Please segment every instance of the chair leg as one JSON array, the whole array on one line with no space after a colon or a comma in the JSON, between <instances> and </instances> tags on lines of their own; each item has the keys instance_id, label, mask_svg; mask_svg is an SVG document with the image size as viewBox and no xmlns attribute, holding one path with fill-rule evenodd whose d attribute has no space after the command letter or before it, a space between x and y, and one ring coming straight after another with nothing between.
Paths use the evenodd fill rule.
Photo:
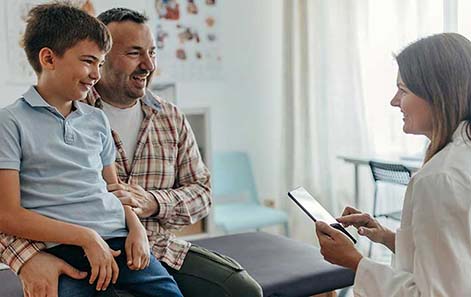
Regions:
<instances>
[{"instance_id":1,"label":"chair leg","mask_svg":"<svg viewBox=\"0 0 471 297\"><path fill-rule=\"evenodd\" d=\"M369 243L368 256L368 258L371 258L373 245L373 243L370 239Z\"/></svg>"},{"instance_id":2,"label":"chair leg","mask_svg":"<svg viewBox=\"0 0 471 297\"><path fill-rule=\"evenodd\" d=\"M283 224L284 228L284 232L286 237L290 237L290 233L289 226L288 222L286 222Z\"/></svg>"},{"instance_id":3,"label":"chair leg","mask_svg":"<svg viewBox=\"0 0 471 297\"><path fill-rule=\"evenodd\" d=\"M372 215L375 219L377 216L376 212L377 204L378 186L376 182L374 184L374 196L373 207L373 211ZM370 258L371 258L372 252L373 243L370 239L369 243L368 256Z\"/></svg>"}]
</instances>

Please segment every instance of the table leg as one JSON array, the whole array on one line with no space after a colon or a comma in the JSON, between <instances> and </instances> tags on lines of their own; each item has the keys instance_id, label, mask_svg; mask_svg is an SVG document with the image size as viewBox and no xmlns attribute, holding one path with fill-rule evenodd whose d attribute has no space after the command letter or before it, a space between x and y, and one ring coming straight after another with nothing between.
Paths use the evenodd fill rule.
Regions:
<instances>
[{"instance_id":1,"label":"table leg","mask_svg":"<svg viewBox=\"0 0 471 297\"><path fill-rule=\"evenodd\" d=\"M356 162L354 165L354 200L355 208L360 208L359 188L359 166Z\"/></svg>"}]
</instances>

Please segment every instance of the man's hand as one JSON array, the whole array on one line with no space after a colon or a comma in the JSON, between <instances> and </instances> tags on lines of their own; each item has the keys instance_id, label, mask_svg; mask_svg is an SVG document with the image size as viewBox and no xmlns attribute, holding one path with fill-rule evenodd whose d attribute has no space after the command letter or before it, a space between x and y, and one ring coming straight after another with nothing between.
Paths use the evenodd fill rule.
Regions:
<instances>
[{"instance_id":1,"label":"man's hand","mask_svg":"<svg viewBox=\"0 0 471 297\"><path fill-rule=\"evenodd\" d=\"M321 221L316 221L316 231L319 241L321 249L321 254L323 255L324 259L331 263L349 268L354 271L356 271L360 261L363 257L355 247L350 239L340 231Z\"/></svg>"},{"instance_id":2,"label":"man's hand","mask_svg":"<svg viewBox=\"0 0 471 297\"><path fill-rule=\"evenodd\" d=\"M149 217L153 215L159 211L159 206L156 200L152 194L144 190L141 186L132 184L133 185L125 184L109 184L107 187L109 192L113 193L114 195L118 197L123 205L128 205L133 208L134 212L141 218L145 218Z\"/></svg>"},{"instance_id":3,"label":"man's hand","mask_svg":"<svg viewBox=\"0 0 471 297\"><path fill-rule=\"evenodd\" d=\"M63 274L75 279L82 279L86 277L88 273L79 271L64 261L50 254L43 252L39 252L25 263L20 270L19 276L23 285L23 292L25 297L58 297L58 280L60 275Z\"/></svg>"}]
</instances>

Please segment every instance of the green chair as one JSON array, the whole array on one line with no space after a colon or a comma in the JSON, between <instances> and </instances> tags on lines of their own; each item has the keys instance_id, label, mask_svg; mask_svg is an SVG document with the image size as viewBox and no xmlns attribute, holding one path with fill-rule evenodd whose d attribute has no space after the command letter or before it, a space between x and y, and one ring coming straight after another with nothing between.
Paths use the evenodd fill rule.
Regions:
<instances>
[{"instance_id":1,"label":"green chair","mask_svg":"<svg viewBox=\"0 0 471 297\"><path fill-rule=\"evenodd\" d=\"M216 152L213 157L212 178L212 185L214 201L214 220L217 227L227 234L253 230L259 230L264 227L283 224L285 235L289 236L288 221L288 215L284 211L267 207L261 205L258 196L251 164L247 153L243 152L228 151L226 152Z\"/></svg>"}]
</instances>

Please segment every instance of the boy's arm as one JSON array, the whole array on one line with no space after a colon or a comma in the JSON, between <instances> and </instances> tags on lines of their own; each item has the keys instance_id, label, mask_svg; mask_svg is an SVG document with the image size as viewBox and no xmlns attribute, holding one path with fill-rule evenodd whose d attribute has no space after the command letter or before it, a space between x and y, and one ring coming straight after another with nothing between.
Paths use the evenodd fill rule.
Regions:
<instances>
[{"instance_id":1,"label":"boy's arm","mask_svg":"<svg viewBox=\"0 0 471 297\"><path fill-rule=\"evenodd\" d=\"M127 206L124 206L126 223L129 230L133 230L134 228L141 227L142 225L138 217L134 212L131 207ZM119 182L117 175L116 170L114 163L112 164L104 167L102 173L102 175L107 184L118 184Z\"/></svg>"},{"instance_id":2,"label":"boy's arm","mask_svg":"<svg viewBox=\"0 0 471 297\"><path fill-rule=\"evenodd\" d=\"M140 221L137 215L129 205L123 205L126 223L129 233L126 239L125 248L128 267L132 270L138 270L146 268L149 264L150 260L150 249L146 230ZM113 184L118 184L118 180L114 163L108 166L104 166L102 173L103 177L108 185Z\"/></svg>"},{"instance_id":3,"label":"boy's arm","mask_svg":"<svg viewBox=\"0 0 471 297\"><path fill-rule=\"evenodd\" d=\"M116 170L115 165L114 163L111 164L107 166L104 166L102 171L102 175L107 184L117 184L119 183L119 179L118 179Z\"/></svg>"},{"instance_id":4,"label":"boy's arm","mask_svg":"<svg viewBox=\"0 0 471 297\"><path fill-rule=\"evenodd\" d=\"M96 236L93 230L83 227L55 220L26 209L21 206L20 201L20 191L19 172L16 170L4 169L0 169L0 183L3 187L0 187L0 205L3 205L0 209L0 232L19 237L33 240L83 246Z\"/></svg>"},{"instance_id":5,"label":"boy's arm","mask_svg":"<svg viewBox=\"0 0 471 297\"><path fill-rule=\"evenodd\" d=\"M82 247L89 262L91 267L91 275L88 283L92 284L96 282L97 290L106 289L111 280L116 283L119 269L114 259L121 252L111 250L107 244L96 231L88 228L55 220L26 209L21 206L20 201L20 189L19 174L18 170L8 169L0 169L0 205L0 232L28 239L49 242L73 245Z\"/></svg>"}]
</instances>

